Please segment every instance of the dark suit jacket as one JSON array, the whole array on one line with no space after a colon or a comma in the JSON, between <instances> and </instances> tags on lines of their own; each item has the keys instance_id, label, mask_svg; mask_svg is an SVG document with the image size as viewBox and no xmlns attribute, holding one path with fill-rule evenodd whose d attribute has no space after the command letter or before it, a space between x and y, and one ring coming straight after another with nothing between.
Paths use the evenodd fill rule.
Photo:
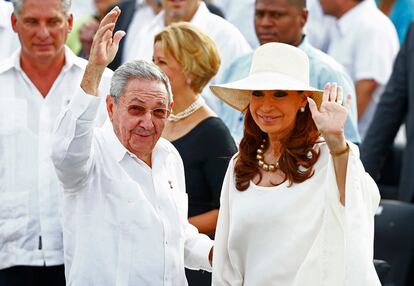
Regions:
<instances>
[{"instance_id":1,"label":"dark suit jacket","mask_svg":"<svg viewBox=\"0 0 414 286\"><path fill-rule=\"evenodd\" d=\"M128 32L127 31L132 20L135 12L136 6L136 0L129 0L118 3L117 6L121 9L121 13L119 17L115 26L115 31L122 30ZM116 56L112 62L110 63L108 67L113 70L119 67L122 63L122 59L125 42L125 38L123 38L120 43L118 51ZM107 11L109 11L114 7L112 7Z\"/></svg>"},{"instance_id":2,"label":"dark suit jacket","mask_svg":"<svg viewBox=\"0 0 414 286\"><path fill-rule=\"evenodd\" d=\"M414 198L414 22L410 27L405 40L397 56L394 66L392 74L378 105L376 113L361 148L361 158L367 171L375 180L379 179L380 172L385 160L386 155L391 148L396 135L402 123L406 122L407 140L407 144L403 155L399 186L399 199L408 202L412 202Z\"/></svg>"}]
</instances>

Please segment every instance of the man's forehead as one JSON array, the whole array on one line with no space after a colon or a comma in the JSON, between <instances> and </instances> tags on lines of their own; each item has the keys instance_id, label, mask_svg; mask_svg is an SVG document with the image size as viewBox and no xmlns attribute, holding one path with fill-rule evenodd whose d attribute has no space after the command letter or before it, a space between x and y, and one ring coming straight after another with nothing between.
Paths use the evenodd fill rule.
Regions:
<instances>
[{"instance_id":1,"label":"man's forehead","mask_svg":"<svg viewBox=\"0 0 414 286\"><path fill-rule=\"evenodd\" d=\"M154 81L138 79L130 79L125 87L124 94L123 98L125 103L133 102L140 103L152 103L156 104L160 103L165 105L168 101L168 94L166 88L164 84L158 81Z\"/></svg>"}]
</instances>

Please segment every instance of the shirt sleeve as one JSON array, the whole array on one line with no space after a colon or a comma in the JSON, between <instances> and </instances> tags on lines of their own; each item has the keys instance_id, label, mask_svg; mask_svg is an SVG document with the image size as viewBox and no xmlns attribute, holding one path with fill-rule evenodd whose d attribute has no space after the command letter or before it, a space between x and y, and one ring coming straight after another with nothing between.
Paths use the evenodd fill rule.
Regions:
<instances>
[{"instance_id":1,"label":"shirt sleeve","mask_svg":"<svg viewBox=\"0 0 414 286\"><path fill-rule=\"evenodd\" d=\"M192 225L187 221L184 232L186 238L184 252L184 259L186 268L197 270L201 269L210 272L212 271L212 267L209 260L209 255L210 251L213 246L214 242L206 235L199 233L196 227Z\"/></svg>"},{"instance_id":2,"label":"shirt sleeve","mask_svg":"<svg viewBox=\"0 0 414 286\"><path fill-rule=\"evenodd\" d=\"M88 95L79 87L73 99L66 109L59 115L53 136L52 153L52 160L57 171L57 175L67 191L76 190L86 182L87 176L92 167L92 147L93 131L95 124L95 119L97 115L102 98L94 96Z\"/></svg>"},{"instance_id":3,"label":"shirt sleeve","mask_svg":"<svg viewBox=\"0 0 414 286\"><path fill-rule=\"evenodd\" d=\"M369 41L366 41L366 34L360 33L359 38L360 40L355 50L353 62L355 64L354 69L354 81L374 79L378 84L382 85L386 84L391 74L394 61L399 48L399 44L396 32L394 27L384 27L383 31L370 32Z\"/></svg>"},{"instance_id":4,"label":"shirt sleeve","mask_svg":"<svg viewBox=\"0 0 414 286\"><path fill-rule=\"evenodd\" d=\"M350 150L348 160L345 189L345 206L341 205L339 199L339 193L335 177L335 172L332 157L329 155L329 161L327 177L327 199L332 208L343 231L344 251L344 285L380 285L373 263L374 227L374 216L378 207L380 199L378 188L372 178L366 173L360 160L358 147L349 142ZM327 231L329 241L329 228Z\"/></svg>"},{"instance_id":5,"label":"shirt sleeve","mask_svg":"<svg viewBox=\"0 0 414 286\"><path fill-rule=\"evenodd\" d=\"M230 197L229 195L231 186L234 179L234 156L230 162L224 180L221 193L219 217L215 237L215 241L213 259L213 265L212 286L235 286L243 284L243 279L240 271L232 264L228 246L230 221L229 211L230 207Z\"/></svg>"}]
</instances>

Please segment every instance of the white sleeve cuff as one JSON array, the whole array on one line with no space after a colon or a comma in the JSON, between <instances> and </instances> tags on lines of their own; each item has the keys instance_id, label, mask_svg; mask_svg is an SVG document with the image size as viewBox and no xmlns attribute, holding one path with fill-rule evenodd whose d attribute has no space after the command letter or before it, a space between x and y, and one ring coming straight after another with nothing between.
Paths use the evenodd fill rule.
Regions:
<instances>
[{"instance_id":1,"label":"white sleeve cuff","mask_svg":"<svg viewBox=\"0 0 414 286\"><path fill-rule=\"evenodd\" d=\"M198 251L197 250L197 254L201 256L196 260L200 261L200 265L201 264L199 268L210 272L212 271L212 267L210 262L209 259L209 255L210 251L214 244L214 241L209 238L208 236L200 234L200 236L202 235L197 243L196 247Z\"/></svg>"}]
</instances>

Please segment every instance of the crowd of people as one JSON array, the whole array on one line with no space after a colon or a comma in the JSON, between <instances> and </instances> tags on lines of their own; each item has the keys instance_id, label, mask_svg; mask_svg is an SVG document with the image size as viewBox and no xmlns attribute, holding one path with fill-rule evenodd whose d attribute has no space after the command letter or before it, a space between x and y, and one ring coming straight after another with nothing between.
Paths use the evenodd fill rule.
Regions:
<instances>
[{"instance_id":1,"label":"crowd of people","mask_svg":"<svg viewBox=\"0 0 414 286\"><path fill-rule=\"evenodd\" d=\"M0 93L0 286L95 285L311 285L382 285L373 263L374 219L382 194L377 185L385 175L383 170L397 137L403 143L399 179L393 199L414 204L414 131L414 81L411 70L414 64L414 3L410 0L381 1L369 0L103 0L87 1L63 0L0 0L0 85L4 88Z\"/></svg>"}]
</instances>

